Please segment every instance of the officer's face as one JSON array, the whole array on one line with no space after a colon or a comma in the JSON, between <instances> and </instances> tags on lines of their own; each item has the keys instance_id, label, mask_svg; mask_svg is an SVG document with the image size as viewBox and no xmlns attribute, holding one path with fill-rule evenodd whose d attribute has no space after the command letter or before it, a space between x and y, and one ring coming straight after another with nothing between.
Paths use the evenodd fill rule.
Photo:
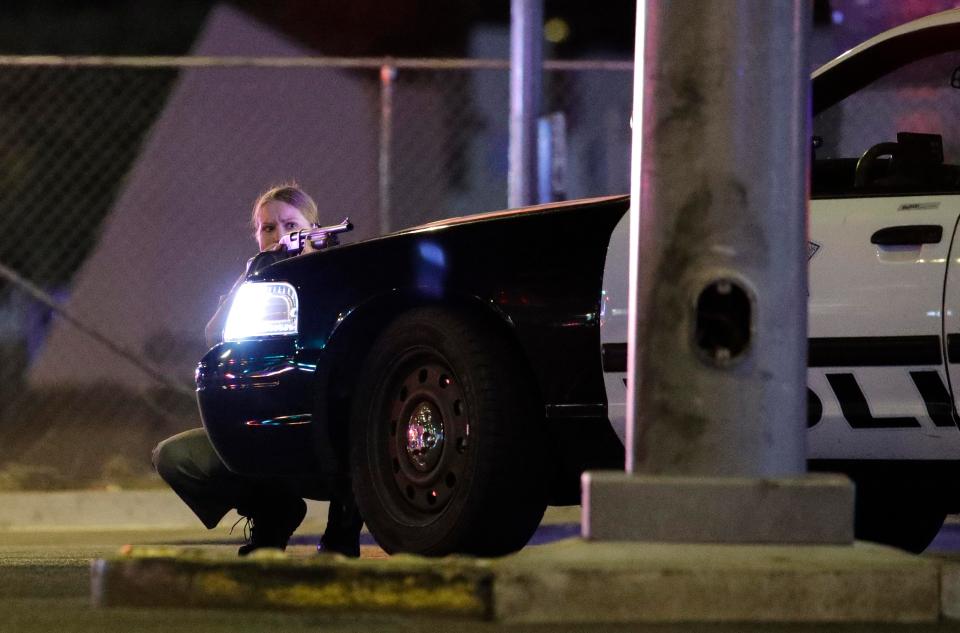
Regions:
<instances>
[{"instance_id":1,"label":"officer's face","mask_svg":"<svg viewBox=\"0 0 960 633\"><path fill-rule=\"evenodd\" d=\"M270 250L278 244L280 237L294 231L310 228L310 224L300 211L287 203L275 200L271 200L261 205L255 215L255 235L260 251Z\"/></svg>"}]
</instances>

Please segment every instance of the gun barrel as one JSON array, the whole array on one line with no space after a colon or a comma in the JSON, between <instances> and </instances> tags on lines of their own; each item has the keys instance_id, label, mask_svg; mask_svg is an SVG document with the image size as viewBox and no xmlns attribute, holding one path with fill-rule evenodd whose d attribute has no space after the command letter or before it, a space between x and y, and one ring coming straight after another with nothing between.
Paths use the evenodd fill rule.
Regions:
<instances>
[{"instance_id":1,"label":"gun barrel","mask_svg":"<svg viewBox=\"0 0 960 633\"><path fill-rule=\"evenodd\" d=\"M307 239L316 240L326 235L337 234L352 231L353 229L353 225L347 217L340 224L325 226L309 230L306 234Z\"/></svg>"}]
</instances>

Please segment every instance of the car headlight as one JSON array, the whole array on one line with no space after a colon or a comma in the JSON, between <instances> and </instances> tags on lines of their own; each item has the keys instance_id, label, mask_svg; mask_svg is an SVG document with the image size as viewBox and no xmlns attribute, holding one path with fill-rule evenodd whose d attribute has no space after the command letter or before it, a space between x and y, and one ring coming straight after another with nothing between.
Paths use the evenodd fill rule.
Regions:
<instances>
[{"instance_id":1,"label":"car headlight","mask_svg":"<svg viewBox=\"0 0 960 633\"><path fill-rule=\"evenodd\" d=\"M245 282L235 293L224 330L224 340L229 341L266 336L293 335L298 331L298 299L296 291L291 284L283 282Z\"/></svg>"}]
</instances>

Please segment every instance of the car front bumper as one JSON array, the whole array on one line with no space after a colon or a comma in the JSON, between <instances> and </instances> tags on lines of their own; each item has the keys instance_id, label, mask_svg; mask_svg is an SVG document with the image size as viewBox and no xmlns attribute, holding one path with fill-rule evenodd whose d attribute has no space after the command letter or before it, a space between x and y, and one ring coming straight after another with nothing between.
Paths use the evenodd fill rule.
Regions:
<instances>
[{"instance_id":1,"label":"car front bumper","mask_svg":"<svg viewBox=\"0 0 960 633\"><path fill-rule=\"evenodd\" d=\"M250 476L302 475L314 473L318 468L313 419L316 369L316 360L307 362L293 338L278 338L221 343L211 348L198 364L196 374L198 404L203 424L219 457L232 472Z\"/></svg>"}]
</instances>

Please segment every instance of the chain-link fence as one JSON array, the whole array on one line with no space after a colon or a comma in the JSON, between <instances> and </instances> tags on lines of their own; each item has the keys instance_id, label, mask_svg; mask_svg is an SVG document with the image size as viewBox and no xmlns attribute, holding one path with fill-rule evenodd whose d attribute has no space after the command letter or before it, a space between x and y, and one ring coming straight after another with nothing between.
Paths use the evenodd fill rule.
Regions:
<instances>
[{"instance_id":1,"label":"chain-link fence","mask_svg":"<svg viewBox=\"0 0 960 633\"><path fill-rule=\"evenodd\" d=\"M250 205L260 191L278 182L296 180L317 199L323 221L335 222L348 214L356 226L352 241L436 219L506 207L510 71L501 61L184 58L172 59L61 59L1 58L0 63L0 489L144 483L151 481L149 450L162 437L200 424L191 390L192 367L204 350L202 326L255 248L249 224ZM569 198L627 192L629 185L629 123L632 74L628 63L553 63L544 76L546 110L563 115L565 176L560 187Z\"/></svg>"}]
</instances>

